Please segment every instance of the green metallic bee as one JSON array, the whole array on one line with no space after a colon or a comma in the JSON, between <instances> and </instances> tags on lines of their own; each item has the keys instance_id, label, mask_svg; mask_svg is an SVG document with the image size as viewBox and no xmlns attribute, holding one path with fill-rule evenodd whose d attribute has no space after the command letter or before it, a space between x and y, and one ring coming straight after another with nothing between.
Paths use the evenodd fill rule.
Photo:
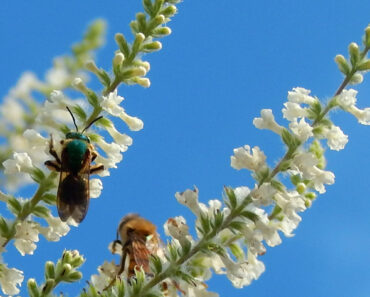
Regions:
<instances>
[{"instance_id":1,"label":"green metallic bee","mask_svg":"<svg viewBox=\"0 0 370 297\"><path fill-rule=\"evenodd\" d=\"M98 155L90 141L89 137L83 134L92 124L102 118L101 116L93 120L84 128L82 132L79 132L73 114L67 106L67 109L71 115L77 132L67 132L65 140L61 140L62 150L60 159L54 148L52 135L50 140L49 149L50 154L56 159L47 161L44 163L50 170L60 172L60 177L57 195L57 207L59 216L63 222L72 217L78 224L84 219L87 213L90 198L89 191L89 178L90 174L95 174L101 172L105 167L101 164L90 165Z\"/></svg>"}]
</instances>

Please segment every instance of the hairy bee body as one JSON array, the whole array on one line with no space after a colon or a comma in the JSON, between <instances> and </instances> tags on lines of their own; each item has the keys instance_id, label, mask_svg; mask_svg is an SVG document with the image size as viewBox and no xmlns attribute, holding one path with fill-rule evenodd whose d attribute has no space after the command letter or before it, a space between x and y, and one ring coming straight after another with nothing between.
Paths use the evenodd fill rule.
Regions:
<instances>
[{"instance_id":1,"label":"hairy bee body","mask_svg":"<svg viewBox=\"0 0 370 297\"><path fill-rule=\"evenodd\" d=\"M117 232L120 236L121 240L117 240L122 244L122 250L121 263L117 275L120 275L126 268L127 275L129 278L135 275L135 269L142 269L147 274L151 274L149 260L151 255L156 255L159 244L159 238L154 224L136 214L129 214L122 219L119 225Z\"/></svg>"}]
</instances>

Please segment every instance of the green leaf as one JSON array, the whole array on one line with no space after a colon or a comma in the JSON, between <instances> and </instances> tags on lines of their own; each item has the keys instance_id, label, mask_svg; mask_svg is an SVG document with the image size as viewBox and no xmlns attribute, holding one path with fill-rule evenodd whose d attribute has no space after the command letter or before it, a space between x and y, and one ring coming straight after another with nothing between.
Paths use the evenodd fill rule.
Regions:
<instances>
[{"instance_id":1,"label":"green leaf","mask_svg":"<svg viewBox=\"0 0 370 297\"><path fill-rule=\"evenodd\" d=\"M86 121L87 116L85 112L81 106L77 104L72 107L72 109L73 113L82 121Z\"/></svg>"},{"instance_id":2,"label":"green leaf","mask_svg":"<svg viewBox=\"0 0 370 297\"><path fill-rule=\"evenodd\" d=\"M1 236L5 238L9 238L8 237L10 234L10 230L9 226L7 222L7 220L6 220L2 217L0 217L0 228Z\"/></svg>"},{"instance_id":3,"label":"green leaf","mask_svg":"<svg viewBox=\"0 0 370 297\"><path fill-rule=\"evenodd\" d=\"M258 221L259 220L259 216L256 214L250 211L246 211L246 210L242 212L241 211L240 215L254 222Z\"/></svg>"},{"instance_id":4,"label":"green leaf","mask_svg":"<svg viewBox=\"0 0 370 297\"><path fill-rule=\"evenodd\" d=\"M144 13L140 12L136 14L136 18L138 26L138 31L144 33L144 35L147 30L147 28L146 15Z\"/></svg>"},{"instance_id":5,"label":"green leaf","mask_svg":"<svg viewBox=\"0 0 370 297\"><path fill-rule=\"evenodd\" d=\"M244 229L245 223L245 222L238 221L234 221L229 224L229 228L232 230L242 231Z\"/></svg>"},{"instance_id":6,"label":"green leaf","mask_svg":"<svg viewBox=\"0 0 370 297\"><path fill-rule=\"evenodd\" d=\"M56 195L48 193L47 193L42 196L42 200L46 203L50 205L55 205L56 201Z\"/></svg>"},{"instance_id":7,"label":"green leaf","mask_svg":"<svg viewBox=\"0 0 370 297\"><path fill-rule=\"evenodd\" d=\"M152 16L153 14L153 10L152 1L150 0L143 0L143 3L144 9L149 16Z\"/></svg>"},{"instance_id":8,"label":"green leaf","mask_svg":"<svg viewBox=\"0 0 370 297\"><path fill-rule=\"evenodd\" d=\"M99 101L98 97L94 91L90 90L88 90L88 92L87 97L88 101L92 107L96 108L99 107Z\"/></svg>"},{"instance_id":9,"label":"green leaf","mask_svg":"<svg viewBox=\"0 0 370 297\"><path fill-rule=\"evenodd\" d=\"M285 186L279 181L275 179L273 179L272 181L271 179L271 184L273 188L277 189L279 191L283 192L285 188ZM289 164L290 166L290 161Z\"/></svg>"},{"instance_id":10,"label":"green leaf","mask_svg":"<svg viewBox=\"0 0 370 297\"><path fill-rule=\"evenodd\" d=\"M153 266L152 271L157 274L161 272L163 268L161 260L158 256L154 255L151 255L150 260L150 262L152 265Z\"/></svg>"},{"instance_id":11,"label":"green leaf","mask_svg":"<svg viewBox=\"0 0 370 297\"><path fill-rule=\"evenodd\" d=\"M237 200L234 190L230 187L224 187L224 190L227 196L230 203L232 209L234 209L237 205Z\"/></svg>"},{"instance_id":12,"label":"green leaf","mask_svg":"<svg viewBox=\"0 0 370 297\"><path fill-rule=\"evenodd\" d=\"M34 167L31 174L31 178L36 182L40 184L45 179L45 175L43 171L40 169L36 167Z\"/></svg>"},{"instance_id":13,"label":"green leaf","mask_svg":"<svg viewBox=\"0 0 370 297\"><path fill-rule=\"evenodd\" d=\"M22 210L22 206L20 202L15 198L13 197L9 197L7 201L7 206L10 211L15 215L18 216L18 215L21 211Z\"/></svg>"},{"instance_id":14,"label":"green leaf","mask_svg":"<svg viewBox=\"0 0 370 297\"><path fill-rule=\"evenodd\" d=\"M98 77L100 81L105 87L110 86L111 82L110 76L109 75L105 70L101 69L99 69L98 76Z\"/></svg>"},{"instance_id":15,"label":"green leaf","mask_svg":"<svg viewBox=\"0 0 370 297\"><path fill-rule=\"evenodd\" d=\"M47 218L49 216L50 212L50 211L47 207L40 205L36 205L33 209L32 213L37 216L43 218Z\"/></svg>"}]
</instances>

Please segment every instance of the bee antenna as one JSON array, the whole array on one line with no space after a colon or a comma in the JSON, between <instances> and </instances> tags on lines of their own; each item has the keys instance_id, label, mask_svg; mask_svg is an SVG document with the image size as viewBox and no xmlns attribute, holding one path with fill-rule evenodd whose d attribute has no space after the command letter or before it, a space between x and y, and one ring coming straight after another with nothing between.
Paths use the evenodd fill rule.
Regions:
<instances>
[{"instance_id":1,"label":"bee antenna","mask_svg":"<svg viewBox=\"0 0 370 297\"><path fill-rule=\"evenodd\" d=\"M87 130L90 126L93 126L91 125L102 118L104 117L102 116L100 116L98 117L93 120L83 129L82 133Z\"/></svg>"},{"instance_id":2,"label":"bee antenna","mask_svg":"<svg viewBox=\"0 0 370 297\"><path fill-rule=\"evenodd\" d=\"M69 108L70 107L66 106L67 109L71 115L71 116L73 120L73 122L76 128L77 133L78 132L78 128L73 114Z\"/></svg>"}]
</instances>

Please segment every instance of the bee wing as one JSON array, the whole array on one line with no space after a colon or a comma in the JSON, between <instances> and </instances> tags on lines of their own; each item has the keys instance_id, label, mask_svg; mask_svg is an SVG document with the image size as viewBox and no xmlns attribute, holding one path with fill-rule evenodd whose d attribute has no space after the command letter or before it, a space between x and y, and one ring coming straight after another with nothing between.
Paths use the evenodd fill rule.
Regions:
<instances>
[{"instance_id":1,"label":"bee wing","mask_svg":"<svg viewBox=\"0 0 370 297\"><path fill-rule=\"evenodd\" d=\"M57 203L58 213L62 221L67 221L69 217L72 217L76 223L80 223L86 215L89 203L89 171L91 160L91 158L88 150L87 152L81 170L75 175L70 172L68 168L68 155L64 150L62 153L61 169L60 178L57 196Z\"/></svg>"},{"instance_id":2,"label":"bee wing","mask_svg":"<svg viewBox=\"0 0 370 297\"><path fill-rule=\"evenodd\" d=\"M133 234L132 239L132 253L137 266L143 268L143 269L146 273L150 273L149 260L149 258L151 254L146 245L146 242L141 236Z\"/></svg>"}]
</instances>

